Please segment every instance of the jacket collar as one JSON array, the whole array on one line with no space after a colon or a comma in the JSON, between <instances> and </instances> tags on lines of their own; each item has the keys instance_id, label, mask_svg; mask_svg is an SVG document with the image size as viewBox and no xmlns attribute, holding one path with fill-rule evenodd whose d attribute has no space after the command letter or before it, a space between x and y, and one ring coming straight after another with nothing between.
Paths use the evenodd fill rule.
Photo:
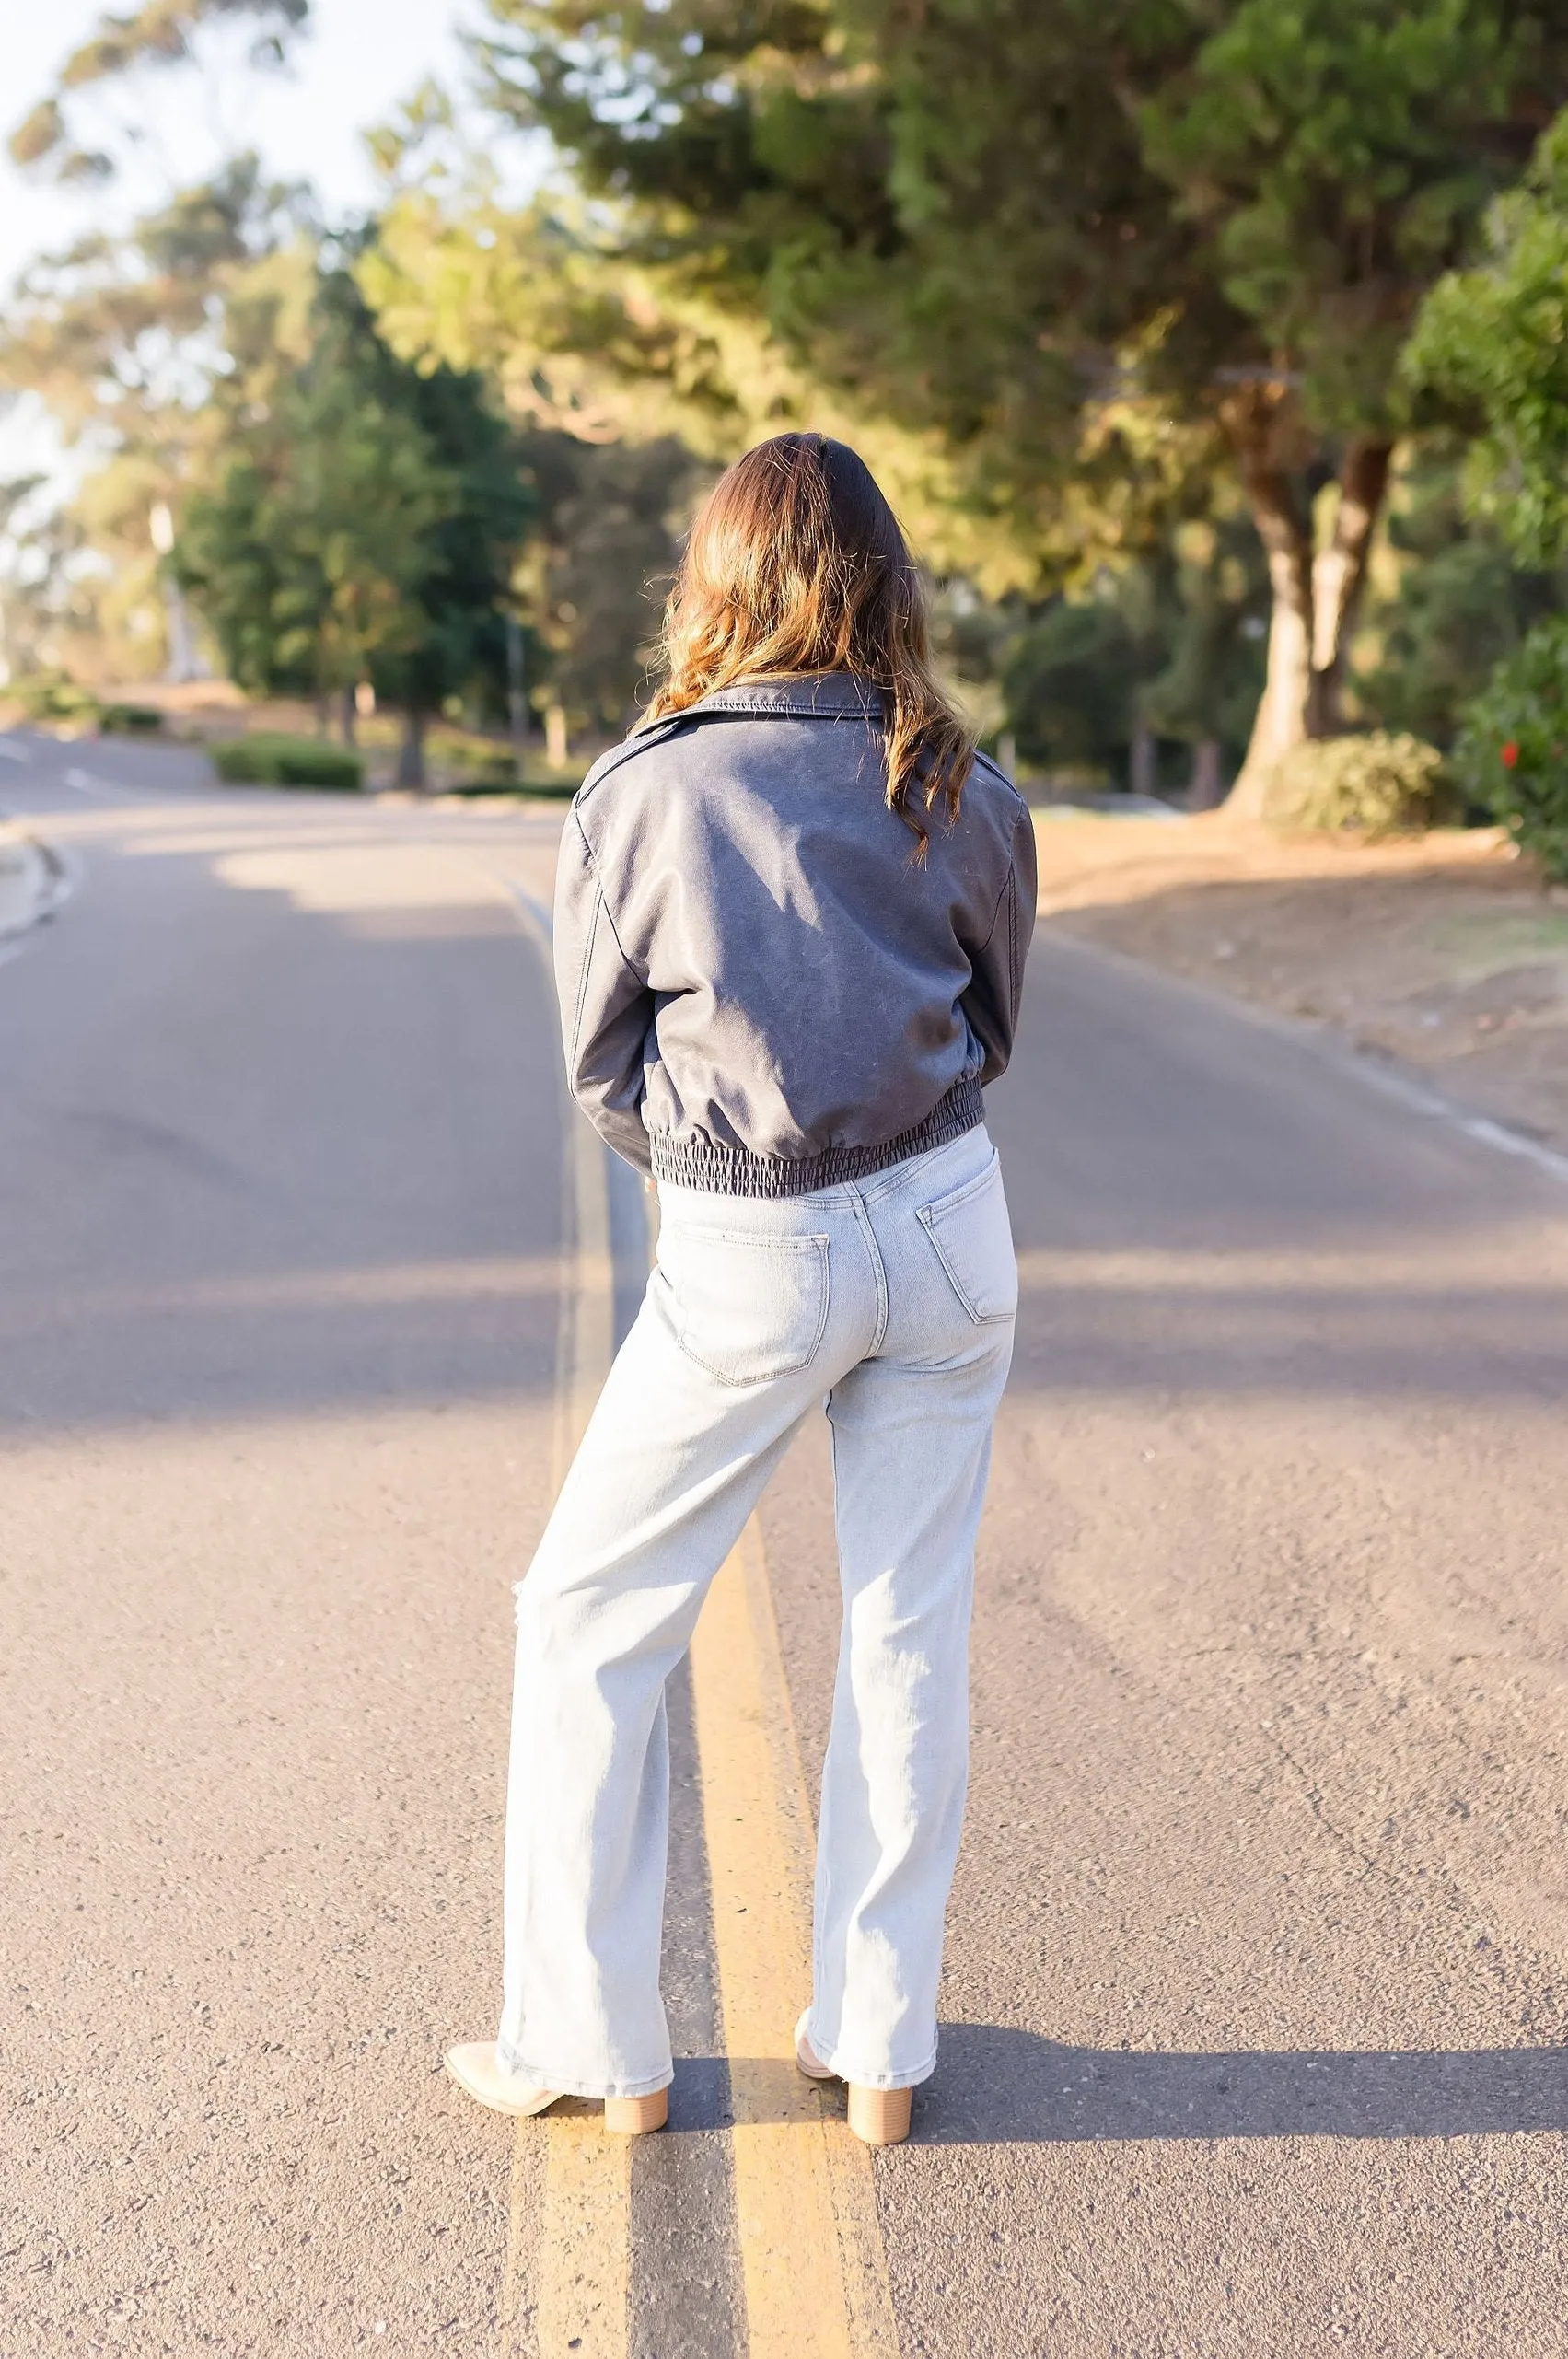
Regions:
<instances>
[{"instance_id":1,"label":"jacket collar","mask_svg":"<svg viewBox=\"0 0 1568 2359\"><path fill-rule=\"evenodd\" d=\"M710 714L759 716L839 717L880 718L882 711L881 693L873 682L856 674L836 672L744 680L714 692L679 713L665 716L669 721L682 721Z\"/></svg>"}]
</instances>

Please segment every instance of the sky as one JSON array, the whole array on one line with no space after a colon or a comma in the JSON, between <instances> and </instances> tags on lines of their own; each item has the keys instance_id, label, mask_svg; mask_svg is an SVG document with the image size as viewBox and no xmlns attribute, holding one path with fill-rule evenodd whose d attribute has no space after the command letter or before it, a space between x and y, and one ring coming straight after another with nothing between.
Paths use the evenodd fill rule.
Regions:
<instances>
[{"instance_id":1,"label":"sky","mask_svg":"<svg viewBox=\"0 0 1568 2359\"><path fill-rule=\"evenodd\" d=\"M466 72L458 30L481 20L480 0L311 0L312 30L297 41L292 64L280 74L241 70L236 45L207 72L183 67L138 76L133 101L117 96L111 102L121 121L133 114L144 132L142 164L110 190L64 191L22 172L0 153L0 289L8 288L29 261L203 175L225 149L254 146L278 176L312 180L331 219L371 204L377 186L361 142L364 129L387 121L428 76L460 88ZM0 46L5 70L0 82L0 146L38 99L48 94L60 65L105 14L104 0L0 0ZM0 479L54 466L52 435L29 404L0 417ZM114 13L128 14L133 0L114 0Z\"/></svg>"},{"instance_id":2,"label":"sky","mask_svg":"<svg viewBox=\"0 0 1568 2359\"><path fill-rule=\"evenodd\" d=\"M359 139L363 129L386 120L427 75L460 83L464 66L455 29L480 17L473 0L312 0L313 30L298 41L293 65L279 75L226 71L209 77L184 68L143 76L137 84L139 109L148 114L158 157L148 171L187 181L199 177L218 149L218 126L233 146L254 145L281 175L313 179L332 213L370 203L375 185ZM5 137L49 90L62 61L89 34L104 11L103 0L53 0L51 6L0 0L5 72L0 86ZM8 285L31 255L64 243L104 218L104 192L63 192L19 171L6 155L0 161L0 285ZM118 0L116 13L129 13L131 0Z\"/></svg>"}]
</instances>

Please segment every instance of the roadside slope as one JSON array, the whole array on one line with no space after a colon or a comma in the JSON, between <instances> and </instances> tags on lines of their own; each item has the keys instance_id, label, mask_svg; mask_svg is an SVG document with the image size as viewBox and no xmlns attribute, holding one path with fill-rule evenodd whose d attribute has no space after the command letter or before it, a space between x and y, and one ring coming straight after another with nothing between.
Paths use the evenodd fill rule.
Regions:
<instances>
[{"instance_id":1,"label":"roadside slope","mask_svg":"<svg viewBox=\"0 0 1568 2359\"><path fill-rule=\"evenodd\" d=\"M1493 1116L1568 1146L1568 892L1547 893L1497 831L1450 831L1374 845L1324 839L1285 839L1217 813L1176 823L1129 819L1040 818L1041 914L1060 930L1289 1016L1330 1025L1356 1043L1425 1072L1440 1087Z\"/></svg>"}]
</instances>

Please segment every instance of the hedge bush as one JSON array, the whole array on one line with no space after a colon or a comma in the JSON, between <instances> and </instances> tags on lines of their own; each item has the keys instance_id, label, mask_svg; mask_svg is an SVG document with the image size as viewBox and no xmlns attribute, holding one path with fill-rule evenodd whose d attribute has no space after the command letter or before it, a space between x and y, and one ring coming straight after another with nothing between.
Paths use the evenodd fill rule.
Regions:
<instances>
[{"instance_id":1,"label":"hedge bush","mask_svg":"<svg viewBox=\"0 0 1568 2359\"><path fill-rule=\"evenodd\" d=\"M99 706L91 691L76 684L62 672L49 671L20 678L11 682L6 693L21 704L29 719L43 722L54 721L75 722L89 721L97 717Z\"/></svg>"},{"instance_id":2,"label":"hedge bush","mask_svg":"<svg viewBox=\"0 0 1568 2359\"><path fill-rule=\"evenodd\" d=\"M224 781L289 787L361 788L364 782L364 760L356 750L319 740L276 734L259 733L213 744L209 750L215 769Z\"/></svg>"},{"instance_id":3,"label":"hedge bush","mask_svg":"<svg viewBox=\"0 0 1568 2359\"><path fill-rule=\"evenodd\" d=\"M30 720L94 725L103 733L154 733L162 726L164 716L159 707L118 700L100 702L91 691L77 684L63 672L50 671L24 677L9 684L6 694L20 703Z\"/></svg>"},{"instance_id":4,"label":"hedge bush","mask_svg":"<svg viewBox=\"0 0 1568 2359\"><path fill-rule=\"evenodd\" d=\"M1501 661L1484 690L1466 708L1466 726L1455 748L1455 768L1474 799L1504 824L1522 848L1535 855L1548 877L1568 880L1568 618L1557 617L1538 624L1512 655Z\"/></svg>"},{"instance_id":5,"label":"hedge bush","mask_svg":"<svg viewBox=\"0 0 1568 2359\"><path fill-rule=\"evenodd\" d=\"M1375 838L1455 822L1463 815L1460 799L1438 750L1411 736L1376 732L1308 741L1293 748L1274 767L1266 799L1267 815L1279 824L1304 829L1354 831Z\"/></svg>"},{"instance_id":6,"label":"hedge bush","mask_svg":"<svg viewBox=\"0 0 1568 2359\"><path fill-rule=\"evenodd\" d=\"M502 791L517 791L517 761L512 751L474 752L463 748L456 754L450 791L471 794Z\"/></svg>"}]
</instances>

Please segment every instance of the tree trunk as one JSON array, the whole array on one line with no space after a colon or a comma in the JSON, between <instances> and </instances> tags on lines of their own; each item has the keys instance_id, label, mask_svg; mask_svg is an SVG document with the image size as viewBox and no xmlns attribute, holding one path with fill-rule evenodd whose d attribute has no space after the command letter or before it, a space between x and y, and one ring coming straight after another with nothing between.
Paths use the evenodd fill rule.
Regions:
<instances>
[{"instance_id":1,"label":"tree trunk","mask_svg":"<svg viewBox=\"0 0 1568 2359\"><path fill-rule=\"evenodd\" d=\"M178 581L166 570L161 574L166 628L166 678L174 684L190 682L207 676L207 668L198 654L185 600Z\"/></svg>"},{"instance_id":2,"label":"tree trunk","mask_svg":"<svg viewBox=\"0 0 1568 2359\"><path fill-rule=\"evenodd\" d=\"M1187 799L1188 809L1194 811L1206 811L1217 808L1225 798L1219 739L1210 737L1200 740L1195 744Z\"/></svg>"},{"instance_id":3,"label":"tree trunk","mask_svg":"<svg viewBox=\"0 0 1568 2359\"><path fill-rule=\"evenodd\" d=\"M356 715L355 689L351 684L341 691L341 733L343 744L353 747L356 741Z\"/></svg>"},{"instance_id":4,"label":"tree trunk","mask_svg":"<svg viewBox=\"0 0 1568 2359\"><path fill-rule=\"evenodd\" d=\"M397 788L423 792L427 784L424 752L426 716L424 712L411 708L404 712L402 741L400 750L395 779Z\"/></svg>"},{"instance_id":5,"label":"tree trunk","mask_svg":"<svg viewBox=\"0 0 1568 2359\"><path fill-rule=\"evenodd\" d=\"M521 625L517 616L509 611L504 619L508 687L508 710L509 728L517 782L522 785L526 776L528 717L526 685L526 649Z\"/></svg>"},{"instance_id":6,"label":"tree trunk","mask_svg":"<svg viewBox=\"0 0 1568 2359\"><path fill-rule=\"evenodd\" d=\"M1307 716L1307 735L1316 738L1333 734L1342 726L1341 700L1344 657L1353 615L1364 587L1374 530L1386 494L1393 446L1390 441L1359 438L1349 444L1341 472L1339 499L1332 535L1327 546L1315 557L1312 571L1313 610L1312 674Z\"/></svg>"},{"instance_id":7,"label":"tree trunk","mask_svg":"<svg viewBox=\"0 0 1568 2359\"><path fill-rule=\"evenodd\" d=\"M1344 455L1334 529L1326 548L1314 554L1311 516L1296 494L1283 448L1290 425L1283 388L1259 383L1225 404L1223 413L1268 564L1272 598L1266 681L1242 768L1225 807L1245 817L1261 815L1272 771L1281 756L1306 738L1330 735L1341 726L1340 699L1344 655L1387 484L1393 445L1388 439L1352 438Z\"/></svg>"},{"instance_id":8,"label":"tree trunk","mask_svg":"<svg viewBox=\"0 0 1568 2359\"><path fill-rule=\"evenodd\" d=\"M1227 808L1253 817L1260 811L1270 773L1280 755L1305 738L1311 668L1311 545L1309 519L1303 516L1283 448L1293 422L1284 386L1260 383L1248 385L1221 409L1267 563L1272 599L1265 685L1243 766L1227 801Z\"/></svg>"},{"instance_id":9,"label":"tree trunk","mask_svg":"<svg viewBox=\"0 0 1568 2359\"><path fill-rule=\"evenodd\" d=\"M324 741L331 738L331 700L327 692L319 693L315 700L316 737Z\"/></svg>"},{"instance_id":10,"label":"tree trunk","mask_svg":"<svg viewBox=\"0 0 1568 2359\"><path fill-rule=\"evenodd\" d=\"M1156 749L1154 734L1141 717L1135 717L1131 749L1129 787L1132 794L1149 797L1154 796L1156 786Z\"/></svg>"}]
</instances>

